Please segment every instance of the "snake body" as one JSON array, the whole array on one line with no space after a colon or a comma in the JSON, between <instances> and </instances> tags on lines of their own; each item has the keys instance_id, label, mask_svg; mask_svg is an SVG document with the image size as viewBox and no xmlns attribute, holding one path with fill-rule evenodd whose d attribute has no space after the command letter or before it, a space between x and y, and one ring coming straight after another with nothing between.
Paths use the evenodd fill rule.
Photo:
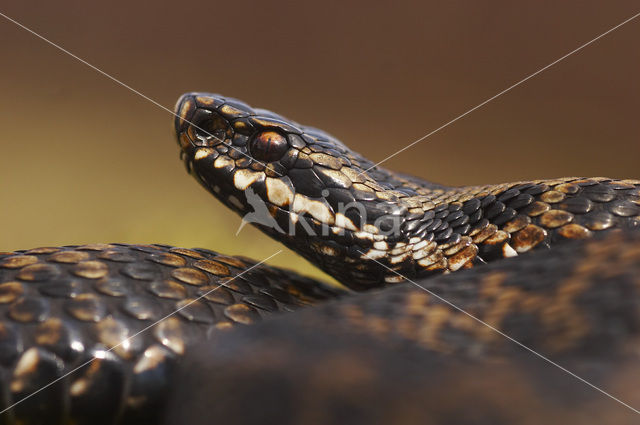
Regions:
<instances>
[{"instance_id":1,"label":"snake body","mask_svg":"<svg viewBox=\"0 0 640 425\"><path fill-rule=\"evenodd\" d=\"M101 244L84 246L50 247L0 254L0 362L2 373L2 410L56 380L52 386L26 399L0 416L3 423L37 424L72 423L103 424L153 422L166 393L175 360L198 341L206 340L212 332L226 330L238 324L248 325L274 314L292 311L336 296L340 293L321 283L284 270L256 263L250 259L226 256L204 249L195 250L156 245ZM64 375L79 367L75 373ZM80 367L93 358L92 363Z\"/></svg>"},{"instance_id":2,"label":"snake body","mask_svg":"<svg viewBox=\"0 0 640 425\"><path fill-rule=\"evenodd\" d=\"M211 416L229 423L248 425L268 423L297 424L472 424L477 425L596 424L609 423L620 425L639 423L637 414L499 334L496 329L635 408L640 404L638 346L640 317L640 231L607 234L523 256L516 262L504 261L417 282L350 296L298 312L294 321L286 315L220 336L211 343L201 345L182 365L168 412L167 424L206 424ZM475 320L441 299L447 300L485 323ZM186 388L199 388L195 395L182 390ZM242 408L251 405L251 413Z\"/></svg>"},{"instance_id":3,"label":"snake body","mask_svg":"<svg viewBox=\"0 0 640 425\"><path fill-rule=\"evenodd\" d=\"M558 355L591 356L604 343L622 356L638 328L637 276L639 271L640 181L599 178L573 178L454 188L436 184L380 168L330 135L234 99L203 93L182 95L176 107L176 135L187 170L218 199L352 289L374 289L370 294L351 294L287 271L201 249L191 250L160 245L100 245L48 248L0 253L0 358L3 407L9 409L0 416L3 423L153 423L161 420L164 405L169 401L168 423L180 423L180 417L197 424L198 401L198 369L181 369L208 359L202 376L220 385L209 394L224 397L225 389L234 388L238 395L227 404L216 404L217 420L227 423L262 423L259 416L237 413L253 394L280 390L270 379L241 386L243 365L266 371L277 365L291 382L309 382L309 390L335 388L306 375L322 353L356 363L365 346L379 353L371 365L398 353L429 353L427 358L498 359L510 350L497 333L423 291L428 289L535 349ZM280 399L292 403L289 423L344 423L337 409L332 421L315 415L309 399L298 405L295 396ZM291 313L242 330L234 324L247 325L277 313ZM313 354L294 343L299 335L312 346L322 346ZM408 371L402 367L380 374L388 379ZM623 230L622 235L589 236L611 229ZM425 287L421 289L400 282L408 278ZM297 313L297 308L324 303ZM416 377L426 377L422 368L415 371ZM185 354L197 355L189 361L181 360ZM193 348L208 339L207 348ZM355 404L372 400L354 397ZM416 390L428 384L417 380ZM269 409L268 401L257 405Z\"/></svg>"}]
</instances>

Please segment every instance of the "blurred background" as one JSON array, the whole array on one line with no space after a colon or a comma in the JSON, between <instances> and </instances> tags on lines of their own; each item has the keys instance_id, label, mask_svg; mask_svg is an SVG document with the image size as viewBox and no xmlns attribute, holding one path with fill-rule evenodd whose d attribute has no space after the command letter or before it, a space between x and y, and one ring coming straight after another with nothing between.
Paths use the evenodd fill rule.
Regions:
<instances>
[{"instance_id":1,"label":"blurred background","mask_svg":"<svg viewBox=\"0 0 640 425\"><path fill-rule=\"evenodd\" d=\"M376 162L382 159L640 11L637 1L551 1L351 2L209 1L97 2L61 1L3 2L0 11L171 109L180 93L194 90L220 92L328 131ZM235 237L240 220L198 186L184 171L172 131L170 114L0 17L0 251L64 244L104 242L164 243L190 247L196 246L263 259L281 247L248 225ZM475 184L572 175L640 178L640 17L385 163L387 167L451 185ZM322 274L288 250L270 261L318 276Z\"/></svg>"}]
</instances>

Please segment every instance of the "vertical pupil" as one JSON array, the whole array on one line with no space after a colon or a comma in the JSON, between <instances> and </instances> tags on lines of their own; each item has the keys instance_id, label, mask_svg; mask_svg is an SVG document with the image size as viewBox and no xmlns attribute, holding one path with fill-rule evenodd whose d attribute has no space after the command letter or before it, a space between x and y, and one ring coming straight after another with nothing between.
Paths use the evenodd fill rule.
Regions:
<instances>
[{"instance_id":1,"label":"vertical pupil","mask_svg":"<svg viewBox=\"0 0 640 425\"><path fill-rule=\"evenodd\" d=\"M276 161L282 157L288 148L288 144L286 138L280 134L274 131L265 131L258 134L250 145L251 153L255 159L268 162Z\"/></svg>"}]
</instances>

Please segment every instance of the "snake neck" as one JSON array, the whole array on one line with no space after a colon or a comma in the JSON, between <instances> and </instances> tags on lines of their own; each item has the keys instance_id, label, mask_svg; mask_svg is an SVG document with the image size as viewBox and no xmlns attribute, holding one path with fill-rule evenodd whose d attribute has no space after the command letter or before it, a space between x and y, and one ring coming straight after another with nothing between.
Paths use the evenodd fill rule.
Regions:
<instances>
[{"instance_id":1,"label":"snake neck","mask_svg":"<svg viewBox=\"0 0 640 425\"><path fill-rule=\"evenodd\" d=\"M294 250L349 287L361 289L432 274L454 271L496 259L515 256L538 247L547 247L560 240L587 237L595 230L640 223L637 201L640 197L638 182L571 178L492 185L451 188L380 168L324 131L302 125L269 111L253 108L240 101L210 94L190 93L180 99L176 108L176 131L187 168L206 189L249 222Z\"/></svg>"}]
</instances>

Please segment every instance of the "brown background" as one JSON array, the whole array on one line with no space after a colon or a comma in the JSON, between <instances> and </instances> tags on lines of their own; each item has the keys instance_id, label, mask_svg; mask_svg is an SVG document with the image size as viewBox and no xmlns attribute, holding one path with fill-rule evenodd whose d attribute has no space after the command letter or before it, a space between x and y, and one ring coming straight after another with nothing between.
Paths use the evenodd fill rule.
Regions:
<instances>
[{"instance_id":1,"label":"brown background","mask_svg":"<svg viewBox=\"0 0 640 425\"><path fill-rule=\"evenodd\" d=\"M637 1L485 1L357 3L329 2L183 2L159 0L136 6L123 1L91 3L68 1L4 4L0 10L171 109L180 93L193 90L212 91L236 97L328 131L378 161L640 11ZM262 260L280 247L249 227L233 237L240 220L204 192L183 170L171 130L171 115L0 17L0 251L49 245L115 241L203 246L228 253L242 253ZM391 160L385 165L444 183L467 184L570 175L599 175L640 178L640 48L640 17ZM312 272L311 266L288 252L271 262Z\"/></svg>"}]
</instances>

